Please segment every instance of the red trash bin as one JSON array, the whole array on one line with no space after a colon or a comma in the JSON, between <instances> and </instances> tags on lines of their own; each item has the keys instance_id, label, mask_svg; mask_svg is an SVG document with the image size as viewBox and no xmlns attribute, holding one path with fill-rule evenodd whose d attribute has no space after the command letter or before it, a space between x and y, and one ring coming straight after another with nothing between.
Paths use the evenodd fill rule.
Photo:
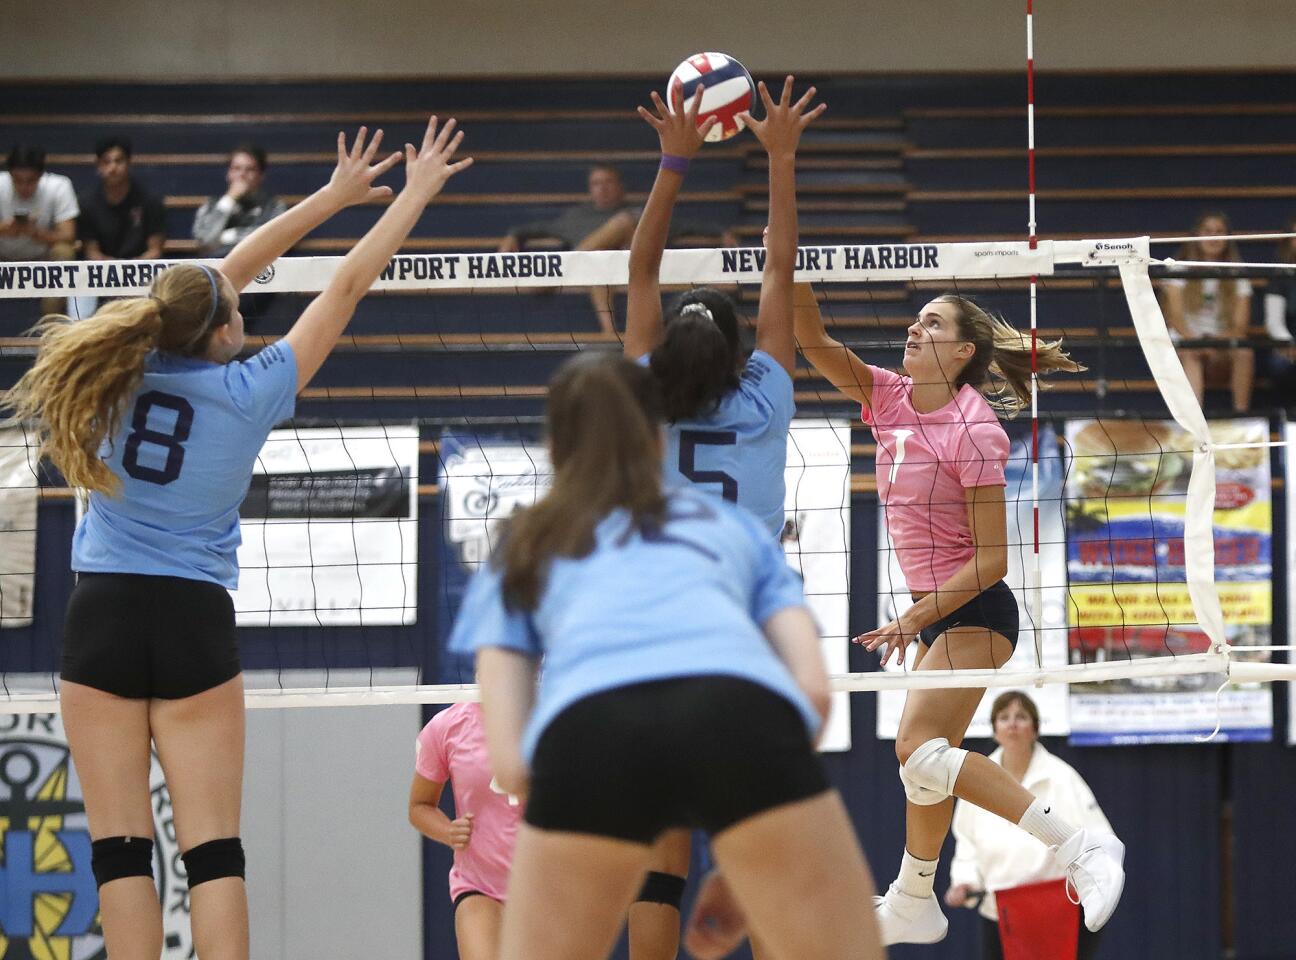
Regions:
<instances>
[{"instance_id":1,"label":"red trash bin","mask_svg":"<svg viewBox=\"0 0 1296 960\"><path fill-rule=\"evenodd\" d=\"M1065 887L1066 879L1055 879L994 891L998 911L1000 936L1004 960L1076 960L1081 909L1069 900Z\"/></svg>"}]
</instances>

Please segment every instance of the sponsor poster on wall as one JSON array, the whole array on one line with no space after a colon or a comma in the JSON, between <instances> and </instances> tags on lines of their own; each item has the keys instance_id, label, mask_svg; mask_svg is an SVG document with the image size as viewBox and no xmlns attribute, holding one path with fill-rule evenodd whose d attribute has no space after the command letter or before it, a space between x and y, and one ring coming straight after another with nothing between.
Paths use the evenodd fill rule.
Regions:
<instances>
[{"instance_id":1,"label":"sponsor poster on wall","mask_svg":"<svg viewBox=\"0 0 1296 960\"><path fill-rule=\"evenodd\" d=\"M0 715L0 844L4 849L3 878L4 897L0 897L0 956L76 960L97 960L106 956L96 884L91 863L92 846L81 788L58 714ZM162 960L182 960L193 956L187 876L178 849L172 805L157 756L151 755L149 777L154 843L152 867L161 905L163 932Z\"/></svg>"},{"instance_id":2,"label":"sponsor poster on wall","mask_svg":"<svg viewBox=\"0 0 1296 960\"><path fill-rule=\"evenodd\" d=\"M1012 445L1005 468L1009 557L1009 569L1005 580L1018 600L1020 628L1018 643L1012 657L1003 667L1005 671L1058 667L1066 663L1066 566L1062 507L1063 468L1055 432L1049 423L1041 423L1039 434L1039 586L1039 591L1027 590L1035 563L1034 505L1029 426L1011 423L1005 425ZM878 623L892 622L913 603L886 528L885 507L879 506L879 554ZM1042 735L1064 735L1069 731L1065 686L1055 684L1027 690L1040 709ZM902 690L878 692L877 736L886 739L895 739L906 695ZM968 731L969 737L988 737L991 733L989 710L994 698L1006 688L987 690ZM891 661L885 669L889 671L912 670L918 645L910 643L903 668Z\"/></svg>"},{"instance_id":3,"label":"sponsor poster on wall","mask_svg":"<svg viewBox=\"0 0 1296 960\"><path fill-rule=\"evenodd\" d=\"M786 520L781 539L788 561L804 576L807 601L822 629L824 650L830 672L846 673L849 601L850 463L850 427L844 420L794 420L789 435L786 473ZM447 433L441 440L442 539L440 596L443 600L439 631L444 646L468 577L488 558L498 536L500 522L542 496L553 480L544 443L515 438ZM849 694L835 694L833 708L821 746L826 752L850 749ZM472 662L443 648L441 683L472 682Z\"/></svg>"},{"instance_id":4,"label":"sponsor poster on wall","mask_svg":"<svg viewBox=\"0 0 1296 960\"><path fill-rule=\"evenodd\" d=\"M29 432L19 427L0 429L0 628L28 627L32 622L35 581L37 517L39 496L35 439Z\"/></svg>"},{"instance_id":5,"label":"sponsor poster on wall","mask_svg":"<svg viewBox=\"0 0 1296 960\"><path fill-rule=\"evenodd\" d=\"M1066 424L1070 464L1066 481L1069 593L1070 657L1074 664L1205 652L1210 642L1196 623L1185 582L1183 531L1193 447L1192 438L1172 421L1078 420ZM1231 685L1215 696L1225 678L1218 674L1118 680L1070 688L1071 743L1086 745L1191 742L1212 732L1218 719L1220 740L1269 740L1272 733L1272 698L1267 685ZM1226 639L1235 648L1270 645L1272 609L1272 531L1270 458L1266 447L1216 450L1216 498L1214 506L1215 574L1226 626ZM1267 442L1269 425L1261 418L1210 422L1216 444Z\"/></svg>"},{"instance_id":6,"label":"sponsor poster on wall","mask_svg":"<svg viewBox=\"0 0 1296 960\"><path fill-rule=\"evenodd\" d=\"M1283 452L1286 482L1285 486L1287 508L1286 541L1288 545L1286 566L1288 587L1287 596L1288 630L1285 644L1296 644L1296 571L1296 564L1292 558L1294 551L1291 545L1296 543L1296 452L1296 423L1287 423L1284 427L1284 435L1287 445ZM1286 684L1288 692L1288 746L1296 746L1296 682L1290 682ZM1296 654L1288 652L1288 662L1296 658Z\"/></svg>"},{"instance_id":7,"label":"sponsor poster on wall","mask_svg":"<svg viewBox=\"0 0 1296 960\"><path fill-rule=\"evenodd\" d=\"M237 552L241 572L238 590L233 593L239 626L394 625L413 624L417 616L418 426L413 424L358 426L272 430L255 465L250 489L240 509L242 544Z\"/></svg>"}]
</instances>

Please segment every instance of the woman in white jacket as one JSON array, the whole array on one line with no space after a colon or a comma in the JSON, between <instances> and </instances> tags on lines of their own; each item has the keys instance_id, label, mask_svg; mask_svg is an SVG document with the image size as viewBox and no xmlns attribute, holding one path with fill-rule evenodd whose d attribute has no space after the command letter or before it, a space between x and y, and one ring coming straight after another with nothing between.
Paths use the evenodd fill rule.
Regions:
<instances>
[{"instance_id":1,"label":"woman in white jacket","mask_svg":"<svg viewBox=\"0 0 1296 960\"><path fill-rule=\"evenodd\" d=\"M982 959L1002 960L995 890L1064 876L1047 846L1009 822L966 802L958 801L953 820L956 849L951 868L951 885L944 898L950 908L978 906L982 919ZM989 756L1066 821L1079 827L1111 832L1111 827L1086 783L1074 769L1039 743L1039 712L1032 699L1021 691L1002 693L992 705L993 737L1000 747ZM1093 958L1099 937L1079 924L1078 960Z\"/></svg>"}]
</instances>

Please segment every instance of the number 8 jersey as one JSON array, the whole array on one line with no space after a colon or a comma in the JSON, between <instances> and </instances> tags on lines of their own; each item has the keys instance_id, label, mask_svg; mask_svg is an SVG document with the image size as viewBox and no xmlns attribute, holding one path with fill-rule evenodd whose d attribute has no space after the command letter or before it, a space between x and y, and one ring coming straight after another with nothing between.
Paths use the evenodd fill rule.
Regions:
<instances>
[{"instance_id":1,"label":"number 8 jersey","mask_svg":"<svg viewBox=\"0 0 1296 960\"><path fill-rule=\"evenodd\" d=\"M791 376L768 354L759 350L752 353L741 376L739 387L723 397L715 411L707 416L668 425L663 479L668 488L688 484L718 495L751 511L776 538L783 529L785 506L785 474L789 425L796 410Z\"/></svg>"},{"instance_id":2,"label":"number 8 jersey","mask_svg":"<svg viewBox=\"0 0 1296 960\"><path fill-rule=\"evenodd\" d=\"M272 426L293 414L297 382L296 362L288 342L280 340L247 360L220 364L202 359L153 352L146 357L143 382L126 406L121 426L99 452L103 460L122 483L119 497L93 493L73 539L72 568L79 572L124 573L171 576L214 582L233 590L238 585L239 508L249 488L254 463Z\"/></svg>"}]
</instances>

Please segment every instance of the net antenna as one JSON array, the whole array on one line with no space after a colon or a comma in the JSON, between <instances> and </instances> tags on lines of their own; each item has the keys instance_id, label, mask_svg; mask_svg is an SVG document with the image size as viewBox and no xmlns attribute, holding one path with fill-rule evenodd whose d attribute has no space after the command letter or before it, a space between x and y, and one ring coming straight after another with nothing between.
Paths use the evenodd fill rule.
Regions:
<instances>
[{"instance_id":1,"label":"net antenna","mask_svg":"<svg viewBox=\"0 0 1296 960\"><path fill-rule=\"evenodd\" d=\"M1038 335L1037 301L1038 276L1033 274L1029 280L1029 321L1031 352L1030 396L1031 400L1031 480L1033 543L1031 566L1027 574L1026 603L1037 667L1043 666L1043 649L1040 625L1043 614L1040 532L1040 511L1038 373L1037 339ZM1033 29L1033 0L1026 0L1027 155L1028 161L1028 209L1027 230L1029 247L1033 250L1038 247L1036 197L1035 109Z\"/></svg>"}]
</instances>

